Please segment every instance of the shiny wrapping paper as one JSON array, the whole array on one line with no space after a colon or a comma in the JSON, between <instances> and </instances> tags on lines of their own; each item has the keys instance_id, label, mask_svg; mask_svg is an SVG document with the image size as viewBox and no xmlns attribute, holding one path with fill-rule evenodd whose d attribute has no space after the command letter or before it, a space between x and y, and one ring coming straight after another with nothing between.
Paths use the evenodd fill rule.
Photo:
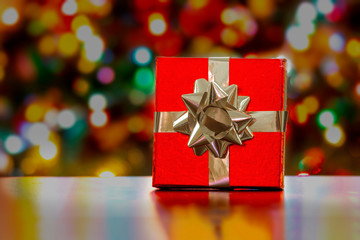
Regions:
<instances>
[{"instance_id":1,"label":"shiny wrapping paper","mask_svg":"<svg viewBox=\"0 0 360 240\"><path fill-rule=\"evenodd\" d=\"M254 138L240 145L230 145L229 150L229 187L283 188L284 138L285 132L253 132ZM153 184L156 187L209 187L209 151L200 156L196 156L191 148L187 146L189 136L175 132L154 132L154 141ZM234 84L238 85L238 95L250 96L251 100L246 111L286 111L285 59L246 59L230 58L229 65L229 85ZM175 112L187 110L181 98L182 94L192 93L195 80L202 78L208 79L208 58L158 58L156 68L156 88L155 99L156 103L155 112Z\"/></svg>"}]
</instances>

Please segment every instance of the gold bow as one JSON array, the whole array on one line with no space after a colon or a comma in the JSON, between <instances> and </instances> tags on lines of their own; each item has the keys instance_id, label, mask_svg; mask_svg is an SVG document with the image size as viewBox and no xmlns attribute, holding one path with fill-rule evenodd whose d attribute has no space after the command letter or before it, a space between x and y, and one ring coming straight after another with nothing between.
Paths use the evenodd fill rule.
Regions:
<instances>
[{"instance_id":1,"label":"gold bow","mask_svg":"<svg viewBox=\"0 0 360 240\"><path fill-rule=\"evenodd\" d=\"M188 111L175 120L173 124L173 129L178 132L190 135L188 146L192 148L195 154L199 156L203 154L208 150L217 158L222 158L226 157L229 145L234 144L242 145L242 141L254 138L249 126L253 121L253 117L245 112L250 100L249 96L238 96L238 87L234 84L222 89L216 82L209 82L204 79L197 79L194 88L194 93L182 95L182 99L186 106Z\"/></svg>"}]
</instances>

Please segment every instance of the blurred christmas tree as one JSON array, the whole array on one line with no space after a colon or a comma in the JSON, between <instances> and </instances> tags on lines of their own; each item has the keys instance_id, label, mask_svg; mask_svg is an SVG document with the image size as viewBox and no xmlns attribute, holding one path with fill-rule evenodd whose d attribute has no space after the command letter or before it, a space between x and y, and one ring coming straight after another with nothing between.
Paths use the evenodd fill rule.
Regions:
<instances>
[{"instance_id":1,"label":"blurred christmas tree","mask_svg":"<svg viewBox=\"0 0 360 240\"><path fill-rule=\"evenodd\" d=\"M146 0L124 1L100 0L17 0L9 1L1 0L0 8L0 175L91 175L89 176L151 175L152 147L154 72L154 57L159 56L186 56L283 57L288 58L290 122L288 126L286 168L286 174L360 174L359 106L360 102L360 61L359 15L360 3L346 1L319 0L311 2L262 0L241 1L203 0Z\"/></svg>"}]
</instances>

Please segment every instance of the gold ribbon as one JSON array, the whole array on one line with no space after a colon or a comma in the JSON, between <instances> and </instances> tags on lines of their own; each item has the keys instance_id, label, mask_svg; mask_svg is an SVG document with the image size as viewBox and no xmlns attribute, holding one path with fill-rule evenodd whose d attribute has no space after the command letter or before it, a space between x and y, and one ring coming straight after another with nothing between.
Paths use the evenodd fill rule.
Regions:
<instances>
[{"instance_id":1,"label":"gold ribbon","mask_svg":"<svg viewBox=\"0 0 360 240\"><path fill-rule=\"evenodd\" d=\"M233 85L229 86L229 58L209 58L208 69L208 81L201 79L196 80L193 94L186 94L181 96L189 111L169 112L155 112L154 132L163 132L165 133L178 132L190 135L188 146L193 148L195 155L201 155L209 149L209 186L216 187L229 187L229 155L228 146L231 144L237 144L241 145L242 141L251 139L253 137L252 132L285 132L287 117L287 111L261 111L245 112L251 98L244 96L237 96L237 86Z\"/></svg>"}]
</instances>

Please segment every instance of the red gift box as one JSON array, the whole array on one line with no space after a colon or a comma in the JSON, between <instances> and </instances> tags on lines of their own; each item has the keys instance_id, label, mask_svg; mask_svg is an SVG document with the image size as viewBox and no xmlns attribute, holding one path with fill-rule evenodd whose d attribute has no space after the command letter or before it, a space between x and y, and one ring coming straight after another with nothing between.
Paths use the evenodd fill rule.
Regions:
<instances>
[{"instance_id":1,"label":"red gift box","mask_svg":"<svg viewBox=\"0 0 360 240\"><path fill-rule=\"evenodd\" d=\"M229 181L228 186L232 188L252 187L257 188L283 188L284 164L284 141L285 133L281 131L270 132L253 132L254 137L240 145L230 145L229 150ZM154 132L153 172L153 187L209 187L209 150L200 156L196 156L193 150L188 146L189 136L178 132ZM229 85L234 84L238 85L238 95L251 97L247 111L286 111L286 104L285 59L251 59L229 58ZM195 80L203 78L208 79L209 60L205 58L172 58L158 57L156 64L155 112L171 112L188 111L181 97L184 94L193 93L194 84Z\"/></svg>"}]
</instances>

